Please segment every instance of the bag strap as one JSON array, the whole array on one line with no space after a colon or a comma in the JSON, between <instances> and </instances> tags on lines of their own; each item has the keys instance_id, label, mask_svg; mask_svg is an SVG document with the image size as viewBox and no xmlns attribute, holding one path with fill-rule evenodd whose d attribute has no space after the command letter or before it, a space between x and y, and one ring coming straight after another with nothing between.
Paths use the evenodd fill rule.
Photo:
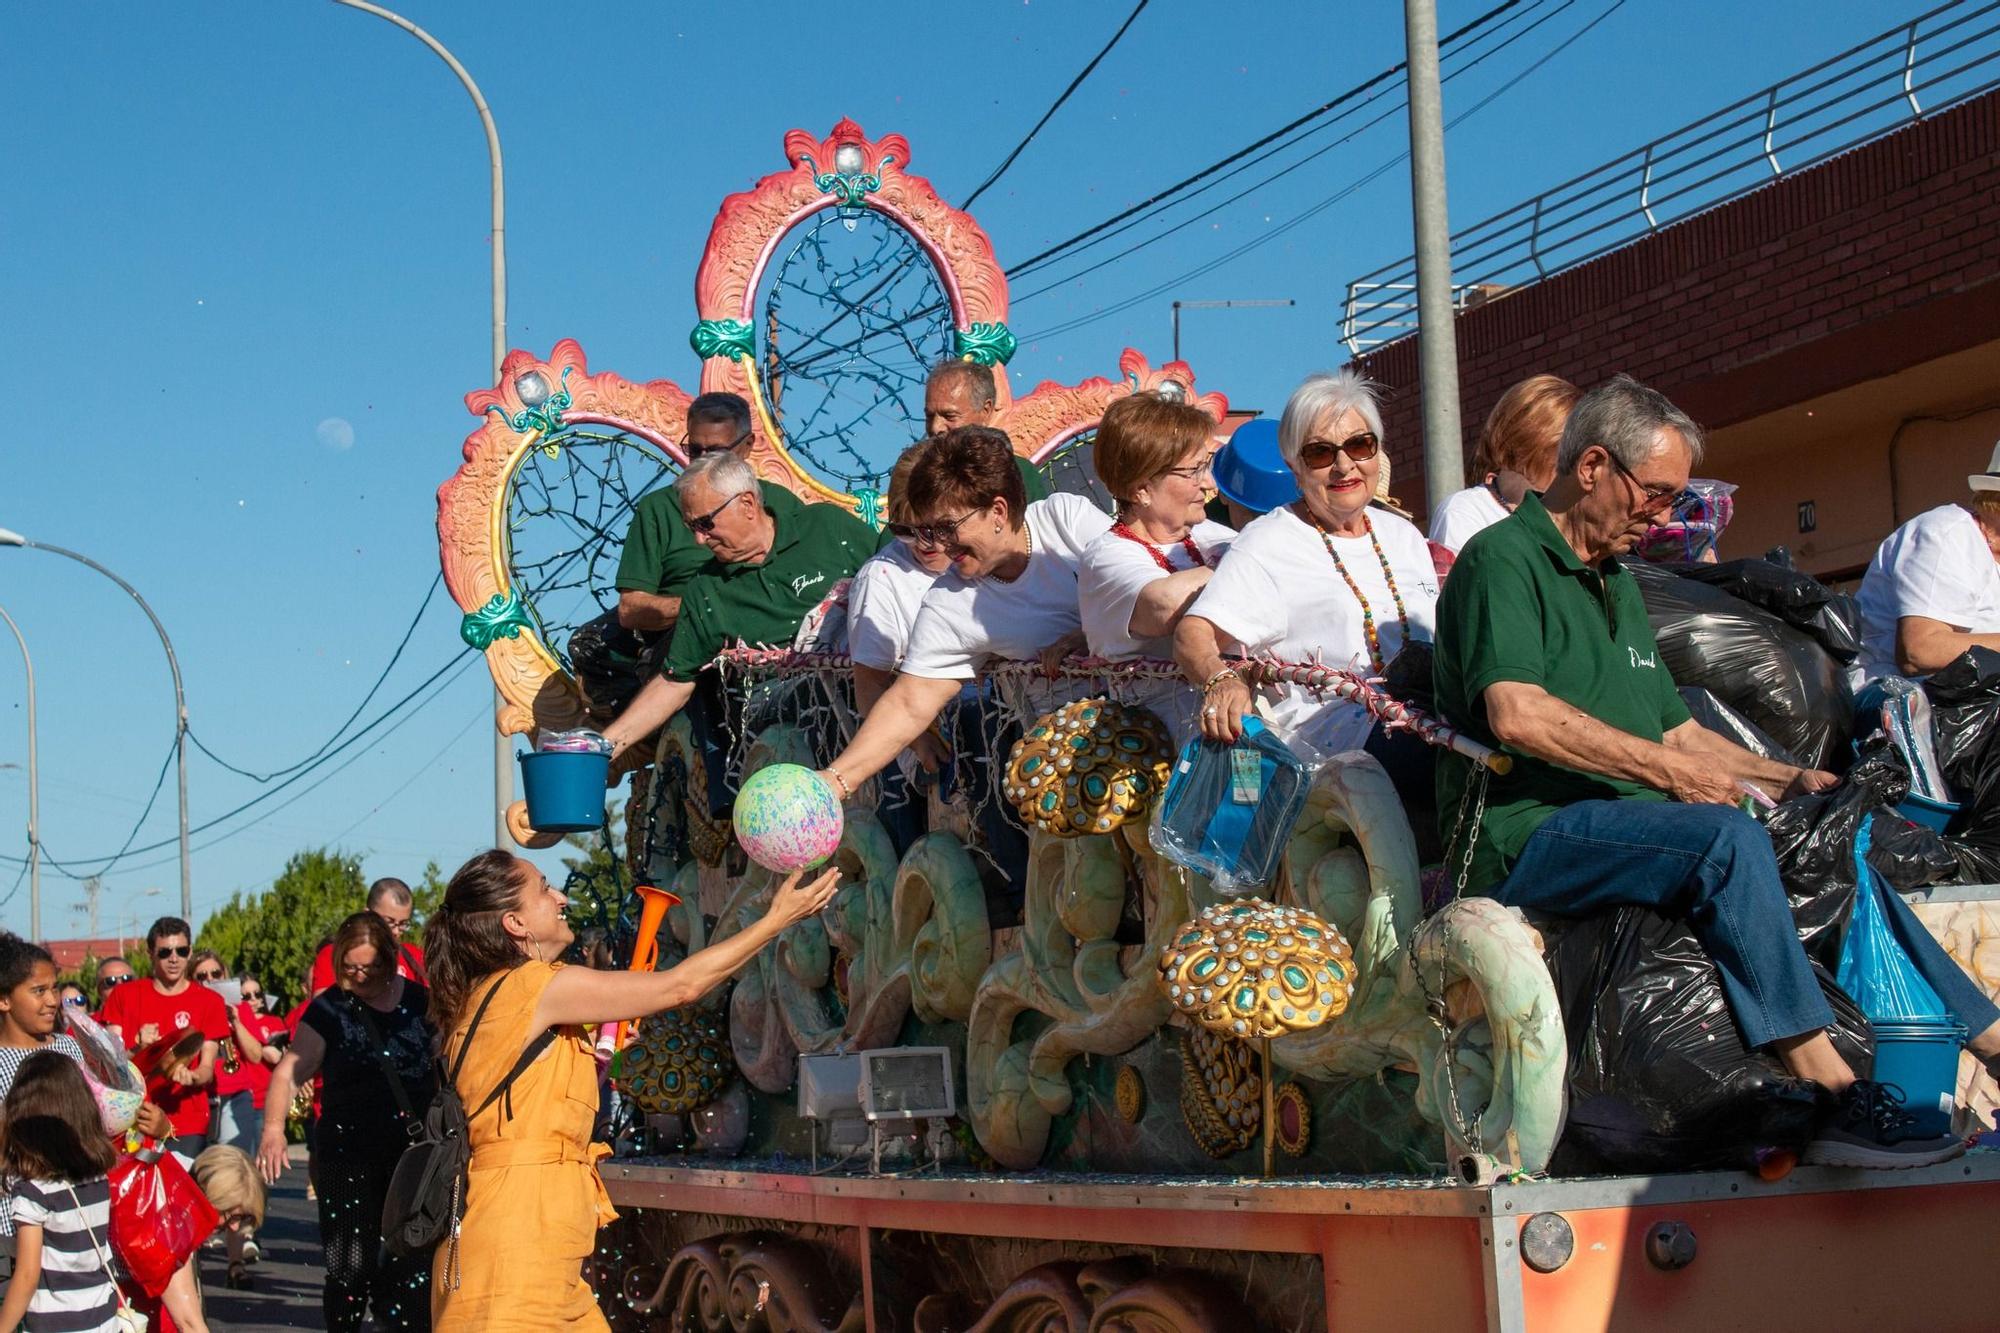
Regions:
<instances>
[{"instance_id":1,"label":"bag strap","mask_svg":"<svg viewBox=\"0 0 2000 1333\"><path fill-rule=\"evenodd\" d=\"M552 1043L557 1034L554 1028L548 1028L526 1046L512 1068L467 1117L468 1123L508 1093L514 1083ZM459 1050L448 1071L447 1080L455 1093L459 1074L468 1056L473 1038L487 1009L499 990L512 974L511 970L493 983L475 1011Z\"/></svg>"},{"instance_id":2,"label":"bag strap","mask_svg":"<svg viewBox=\"0 0 2000 1333\"><path fill-rule=\"evenodd\" d=\"M95 1230L87 1221L78 1195L73 1184L69 1184L67 1188L77 1215L100 1260L106 1278L117 1295L119 1309L123 1311L130 1308L120 1287L108 1253L97 1237Z\"/></svg>"},{"instance_id":3,"label":"bag strap","mask_svg":"<svg viewBox=\"0 0 2000 1333\"><path fill-rule=\"evenodd\" d=\"M484 1015L501 987L510 975L511 971L502 975L495 981L476 1008L457 1056L447 1072L445 1080L455 1088L458 1076L468 1055L472 1039L477 1030Z\"/></svg>"},{"instance_id":4,"label":"bag strap","mask_svg":"<svg viewBox=\"0 0 2000 1333\"><path fill-rule=\"evenodd\" d=\"M370 1039L371 1053L385 1075L398 1108L405 1118L405 1132L414 1138L421 1134L423 1121L414 1109L401 1076L390 1057L385 1038L366 1002L347 991L349 999L359 1015Z\"/></svg>"}]
</instances>

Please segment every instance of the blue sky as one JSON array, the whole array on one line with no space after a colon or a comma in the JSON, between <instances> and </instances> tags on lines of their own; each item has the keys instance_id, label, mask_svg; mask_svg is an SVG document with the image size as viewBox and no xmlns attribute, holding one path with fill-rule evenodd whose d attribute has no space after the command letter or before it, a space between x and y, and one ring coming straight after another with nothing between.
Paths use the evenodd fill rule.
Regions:
<instances>
[{"instance_id":1,"label":"blue sky","mask_svg":"<svg viewBox=\"0 0 2000 1333\"><path fill-rule=\"evenodd\" d=\"M437 570L434 497L473 424L460 399L488 378L487 162L476 117L450 71L401 30L335 4L45 5L0 58L0 313L12 408L0 485L0 525L92 554L140 586L165 621L183 658L193 730L232 764L263 772L319 748L381 670ZM915 170L957 201L986 176L1130 11L1127 3L986 2L855 6L469 5L407 0L403 11L454 50L482 84L499 122L509 183L510 343L544 353L559 336L578 337L596 368L694 383L692 280L721 197L782 166L782 136L796 126L823 136L842 115L911 140ZM1216 159L1401 59L1399 5L1155 3L976 209L1004 264L1025 257ZM1014 305L1014 386L1113 373L1125 345L1166 359L1171 299L1295 298L1294 309L1188 312L1182 345L1203 386L1271 411L1303 372L1335 363L1343 283L1410 250L1407 176L1395 169L1268 245L1132 308L1053 336L1037 336L1192 271L1377 169L1404 147L1400 114L1262 191L1118 263ZM1505 88L1447 139L1453 223L1463 226L1917 13L1849 0L1628 2L1537 71L1528 66L1610 7L1610 0L1572 0L1539 30L1446 89L1447 115ZM132 826L172 737L168 675L151 631L123 595L95 574L45 554L0 549L0 601L23 626L39 668L44 842L65 861L110 854ZM238 817L195 839L196 916L240 889L258 889L296 849L330 842L364 855L368 874L414 874L428 858L451 867L490 837L490 690L477 664L408 718L260 807L261 823ZM18 656L0 643L0 855L25 852L25 713ZM171 845L108 871L99 929L171 908L179 886ZM439 593L375 706L411 690L457 650L457 613ZM193 820L212 819L260 790L197 754L190 760ZM44 932L81 934L76 883L45 871ZM136 841L172 837L172 778ZM0 907L0 924L26 929L26 887ZM1443 0L1447 31L1486 6ZM0 896L20 867L0 860Z\"/></svg>"}]
</instances>

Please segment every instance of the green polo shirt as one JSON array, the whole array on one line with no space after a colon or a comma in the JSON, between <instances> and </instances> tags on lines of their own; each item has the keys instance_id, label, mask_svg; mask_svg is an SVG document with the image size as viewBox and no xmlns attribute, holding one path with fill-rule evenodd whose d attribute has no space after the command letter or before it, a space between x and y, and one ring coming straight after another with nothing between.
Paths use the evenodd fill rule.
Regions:
<instances>
[{"instance_id":1,"label":"green polo shirt","mask_svg":"<svg viewBox=\"0 0 2000 1333\"><path fill-rule=\"evenodd\" d=\"M805 616L819 605L841 580L850 578L880 545L883 536L835 502L804 504L787 490L765 485L764 503L777 525L772 549L760 564L716 564L711 572L699 574L683 586L681 614L661 673L673 681L688 682L730 642L790 647Z\"/></svg>"},{"instance_id":2,"label":"green polo shirt","mask_svg":"<svg viewBox=\"0 0 2000 1333\"><path fill-rule=\"evenodd\" d=\"M1048 498L1050 491L1048 482L1041 468L1024 456L1017 453L1015 457L1017 469L1023 480L1028 503Z\"/></svg>"},{"instance_id":3,"label":"green polo shirt","mask_svg":"<svg viewBox=\"0 0 2000 1333\"><path fill-rule=\"evenodd\" d=\"M1530 493L1512 516L1476 535L1464 548L1445 583L1435 611L1434 678L1437 709L1450 724L1487 745L1498 746L1487 723L1483 691L1501 681L1533 684L1608 725L1654 743L1690 717L1660 656L1637 581L1612 558L1595 569L1585 565L1556 528L1538 499ZM1638 784L1591 774L1512 752L1512 772L1491 777L1467 891L1484 891L1503 879L1538 826L1558 809L1579 801L1601 799L1665 800L1664 793ZM1450 836L1473 765L1452 752L1441 752L1436 768L1442 836Z\"/></svg>"},{"instance_id":4,"label":"green polo shirt","mask_svg":"<svg viewBox=\"0 0 2000 1333\"><path fill-rule=\"evenodd\" d=\"M663 595L678 595L683 585L698 574L714 572L720 566L687 528L677 487L668 484L641 498L635 506L620 557L615 584L619 591L635 591ZM791 495L786 489L768 481L759 482L767 508L773 495Z\"/></svg>"}]
</instances>

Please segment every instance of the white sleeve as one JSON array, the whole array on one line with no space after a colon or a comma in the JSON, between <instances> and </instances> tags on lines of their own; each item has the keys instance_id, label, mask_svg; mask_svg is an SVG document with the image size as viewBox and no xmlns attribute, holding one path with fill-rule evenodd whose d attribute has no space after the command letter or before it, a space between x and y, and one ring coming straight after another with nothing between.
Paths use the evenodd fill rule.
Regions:
<instances>
[{"instance_id":1,"label":"white sleeve","mask_svg":"<svg viewBox=\"0 0 2000 1333\"><path fill-rule=\"evenodd\" d=\"M1092 542L1086 550L1079 573L1078 590L1082 623L1092 654L1124 651L1131 638L1130 621L1140 594L1149 583L1166 575L1138 545L1111 535Z\"/></svg>"},{"instance_id":2,"label":"white sleeve","mask_svg":"<svg viewBox=\"0 0 2000 1333\"><path fill-rule=\"evenodd\" d=\"M849 655L854 663L886 671L896 671L904 652L910 627L905 611L893 585L893 570L887 566L887 557L879 555L865 563L855 577L849 596Z\"/></svg>"},{"instance_id":3,"label":"white sleeve","mask_svg":"<svg viewBox=\"0 0 2000 1333\"><path fill-rule=\"evenodd\" d=\"M1248 651L1283 640L1289 627L1287 604L1274 577L1254 548L1248 549L1239 541L1221 562L1188 613L1206 619Z\"/></svg>"},{"instance_id":4,"label":"white sleeve","mask_svg":"<svg viewBox=\"0 0 2000 1333\"><path fill-rule=\"evenodd\" d=\"M1079 562L1087 546L1112 528L1114 519L1085 497L1058 491L1040 502L1060 542L1067 546L1069 555Z\"/></svg>"},{"instance_id":5,"label":"white sleeve","mask_svg":"<svg viewBox=\"0 0 2000 1333\"><path fill-rule=\"evenodd\" d=\"M1969 522L1929 523L1920 521L1913 526L1889 570L1896 617L1917 616L1934 619L1960 629L1971 627L1975 618L1977 591L1969 572L1993 560L1991 552L1977 537L1978 528Z\"/></svg>"},{"instance_id":6,"label":"white sleeve","mask_svg":"<svg viewBox=\"0 0 2000 1333\"><path fill-rule=\"evenodd\" d=\"M977 659L984 654L975 651L957 624L953 611L964 611L964 607L953 607L934 595L927 595L914 620L900 667L901 674L930 679L975 679Z\"/></svg>"},{"instance_id":7,"label":"white sleeve","mask_svg":"<svg viewBox=\"0 0 2000 1333\"><path fill-rule=\"evenodd\" d=\"M1472 536L1481 531L1493 521L1475 502L1476 493L1461 491L1446 499L1433 517L1429 538L1457 554Z\"/></svg>"}]
</instances>

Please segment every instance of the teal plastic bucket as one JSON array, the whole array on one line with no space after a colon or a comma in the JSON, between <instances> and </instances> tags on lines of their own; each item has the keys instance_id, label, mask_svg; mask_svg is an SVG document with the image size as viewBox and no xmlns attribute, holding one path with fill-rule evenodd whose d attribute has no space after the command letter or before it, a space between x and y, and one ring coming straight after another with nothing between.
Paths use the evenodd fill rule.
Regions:
<instances>
[{"instance_id":1,"label":"teal plastic bucket","mask_svg":"<svg viewBox=\"0 0 2000 1333\"><path fill-rule=\"evenodd\" d=\"M1897 812L1905 819L1943 834L1951 819L1959 812L1960 806L1955 803L1940 801L1911 792L1897 806Z\"/></svg>"},{"instance_id":2,"label":"teal plastic bucket","mask_svg":"<svg viewBox=\"0 0 2000 1333\"><path fill-rule=\"evenodd\" d=\"M1916 1133L1938 1137L1950 1131L1958 1077L1960 1051L1965 1039L1965 1029L1953 1020L1938 1018L1872 1022L1875 1039L1874 1080L1902 1090L1904 1109L1916 1118Z\"/></svg>"},{"instance_id":3,"label":"teal plastic bucket","mask_svg":"<svg viewBox=\"0 0 2000 1333\"><path fill-rule=\"evenodd\" d=\"M529 825L539 832L570 833L598 829L604 825L609 759L607 754L552 751L519 755Z\"/></svg>"}]
</instances>

